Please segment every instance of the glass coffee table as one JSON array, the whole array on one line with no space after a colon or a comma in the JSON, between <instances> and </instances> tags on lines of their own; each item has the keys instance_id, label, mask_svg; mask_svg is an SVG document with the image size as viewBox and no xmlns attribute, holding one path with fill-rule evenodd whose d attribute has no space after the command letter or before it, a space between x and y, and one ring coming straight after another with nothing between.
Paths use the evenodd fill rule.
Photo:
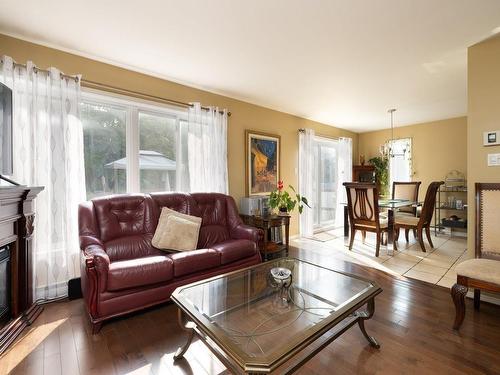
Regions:
<instances>
[{"instance_id":1,"label":"glass coffee table","mask_svg":"<svg viewBox=\"0 0 500 375\"><path fill-rule=\"evenodd\" d=\"M310 263L292 258L282 258L177 288L171 298L179 308L179 324L189 332L187 343L176 352L174 359L179 360L187 351L195 334L201 339L229 370L236 374L285 373L293 372L352 326L358 324L361 331L372 347L379 348L378 342L365 331L364 321L371 318L374 312L374 297L383 291L376 283L357 276L335 271Z\"/></svg>"}]
</instances>

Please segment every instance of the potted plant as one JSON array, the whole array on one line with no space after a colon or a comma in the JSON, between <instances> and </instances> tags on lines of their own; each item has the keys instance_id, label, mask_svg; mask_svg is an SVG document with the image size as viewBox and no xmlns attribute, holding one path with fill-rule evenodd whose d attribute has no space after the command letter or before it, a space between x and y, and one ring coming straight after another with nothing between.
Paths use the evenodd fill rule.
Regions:
<instances>
[{"instance_id":1,"label":"potted plant","mask_svg":"<svg viewBox=\"0 0 500 375\"><path fill-rule=\"evenodd\" d=\"M374 166L375 170L375 176L377 183L379 186L379 194L382 196L388 196L389 180L389 158L385 155L369 158L369 163Z\"/></svg>"},{"instance_id":2,"label":"potted plant","mask_svg":"<svg viewBox=\"0 0 500 375\"><path fill-rule=\"evenodd\" d=\"M280 215L286 215L292 212L297 207L300 215L303 211L305 205L310 208L307 198L298 194L291 184L289 187L292 193L290 193L282 188L284 187L283 181L280 180L277 185L277 189L271 192L269 199L269 205L271 209L278 209Z\"/></svg>"}]
</instances>

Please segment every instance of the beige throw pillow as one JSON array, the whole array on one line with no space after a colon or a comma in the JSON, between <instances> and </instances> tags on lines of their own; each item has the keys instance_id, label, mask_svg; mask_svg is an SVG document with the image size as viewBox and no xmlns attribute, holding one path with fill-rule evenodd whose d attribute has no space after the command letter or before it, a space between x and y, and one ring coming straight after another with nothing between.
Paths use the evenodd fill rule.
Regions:
<instances>
[{"instance_id":1,"label":"beige throw pillow","mask_svg":"<svg viewBox=\"0 0 500 375\"><path fill-rule=\"evenodd\" d=\"M185 251L196 249L202 220L201 218L194 216L183 214L165 207L162 210L154 236L152 240L152 245L157 248L167 250Z\"/></svg>"}]
</instances>

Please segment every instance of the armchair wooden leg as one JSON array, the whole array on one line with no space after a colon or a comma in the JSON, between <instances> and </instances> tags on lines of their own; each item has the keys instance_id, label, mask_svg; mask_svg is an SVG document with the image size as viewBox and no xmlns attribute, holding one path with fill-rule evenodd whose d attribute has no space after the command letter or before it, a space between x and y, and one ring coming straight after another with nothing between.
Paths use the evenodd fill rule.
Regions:
<instances>
[{"instance_id":1,"label":"armchair wooden leg","mask_svg":"<svg viewBox=\"0 0 500 375\"><path fill-rule=\"evenodd\" d=\"M479 310L480 308L480 302L481 290L479 289L474 289L474 308L475 310Z\"/></svg>"},{"instance_id":2,"label":"armchair wooden leg","mask_svg":"<svg viewBox=\"0 0 500 375\"><path fill-rule=\"evenodd\" d=\"M430 228L428 225L426 228L425 226L425 231L427 239L431 247L431 248L435 248L434 247L431 237Z\"/></svg>"},{"instance_id":3,"label":"armchair wooden leg","mask_svg":"<svg viewBox=\"0 0 500 375\"><path fill-rule=\"evenodd\" d=\"M462 285L458 284L454 284L451 289L451 294L455 307L456 311L456 315L453 327L454 330L458 330L463 322L465 314L465 296L468 290L468 288Z\"/></svg>"},{"instance_id":4,"label":"armchair wooden leg","mask_svg":"<svg viewBox=\"0 0 500 375\"><path fill-rule=\"evenodd\" d=\"M423 228L417 228L418 238L419 243L421 248L423 252L426 252L425 244L423 238Z\"/></svg>"},{"instance_id":5,"label":"armchair wooden leg","mask_svg":"<svg viewBox=\"0 0 500 375\"><path fill-rule=\"evenodd\" d=\"M417 239L417 230L415 229L411 230L413 231L414 238Z\"/></svg>"},{"instance_id":6,"label":"armchair wooden leg","mask_svg":"<svg viewBox=\"0 0 500 375\"><path fill-rule=\"evenodd\" d=\"M354 240L356 230L352 227L351 228L350 239L349 246L349 250L352 250L352 248Z\"/></svg>"},{"instance_id":7,"label":"armchair wooden leg","mask_svg":"<svg viewBox=\"0 0 500 375\"><path fill-rule=\"evenodd\" d=\"M366 237L366 231L362 230L364 231L361 231L362 235L362 242L365 243Z\"/></svg>"},{"instance_id":8,"label":"armchair wooden leg","mask_svg":"<svg viewBox=\"0 0 500 375\"><path fill-rule=\"evenodd\" d=\"M405 237L407 244L409 241L409 229L407 228L405 228Z\"/></svg>"},{"instance_id":9,"label":"armchair wooden leg","mask_svg":"<svg viewBox=\"0 0 500 375\"><path fill-rule=\"evenodd\" d=\"M380 246L381 238L381 234L382 233L378 232L376 234L376 257L380 256L379 255Z\"/></svg>"}]
</instances>

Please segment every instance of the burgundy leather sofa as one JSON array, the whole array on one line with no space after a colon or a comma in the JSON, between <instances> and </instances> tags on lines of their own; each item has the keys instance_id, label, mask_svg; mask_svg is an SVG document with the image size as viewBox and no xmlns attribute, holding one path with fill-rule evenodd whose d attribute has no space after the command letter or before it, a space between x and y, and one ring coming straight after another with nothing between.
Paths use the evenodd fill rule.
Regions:
<instances>
[{"instance_id":1,"label":"burgundy leather sofa","mask_svg":"<svg viewBox=\"0 0 500 375\"><path fill-rule=\"evenodd\" d=\"M240 218L233 198L222 194L210 193L183 194L178 193L116 195L94 199L79 206L79 229L81 253L81 278L83 295L93 328L93 334L99 331L104 320L138 310L167 301L178 286L259 263L261 258L257 245L262 235L260 230L244 225ZM174 253L168 253L154 248L151 243L162 207L168 207L177 211L202 218L197 250Z\"/></svg>"}]
</instances>

